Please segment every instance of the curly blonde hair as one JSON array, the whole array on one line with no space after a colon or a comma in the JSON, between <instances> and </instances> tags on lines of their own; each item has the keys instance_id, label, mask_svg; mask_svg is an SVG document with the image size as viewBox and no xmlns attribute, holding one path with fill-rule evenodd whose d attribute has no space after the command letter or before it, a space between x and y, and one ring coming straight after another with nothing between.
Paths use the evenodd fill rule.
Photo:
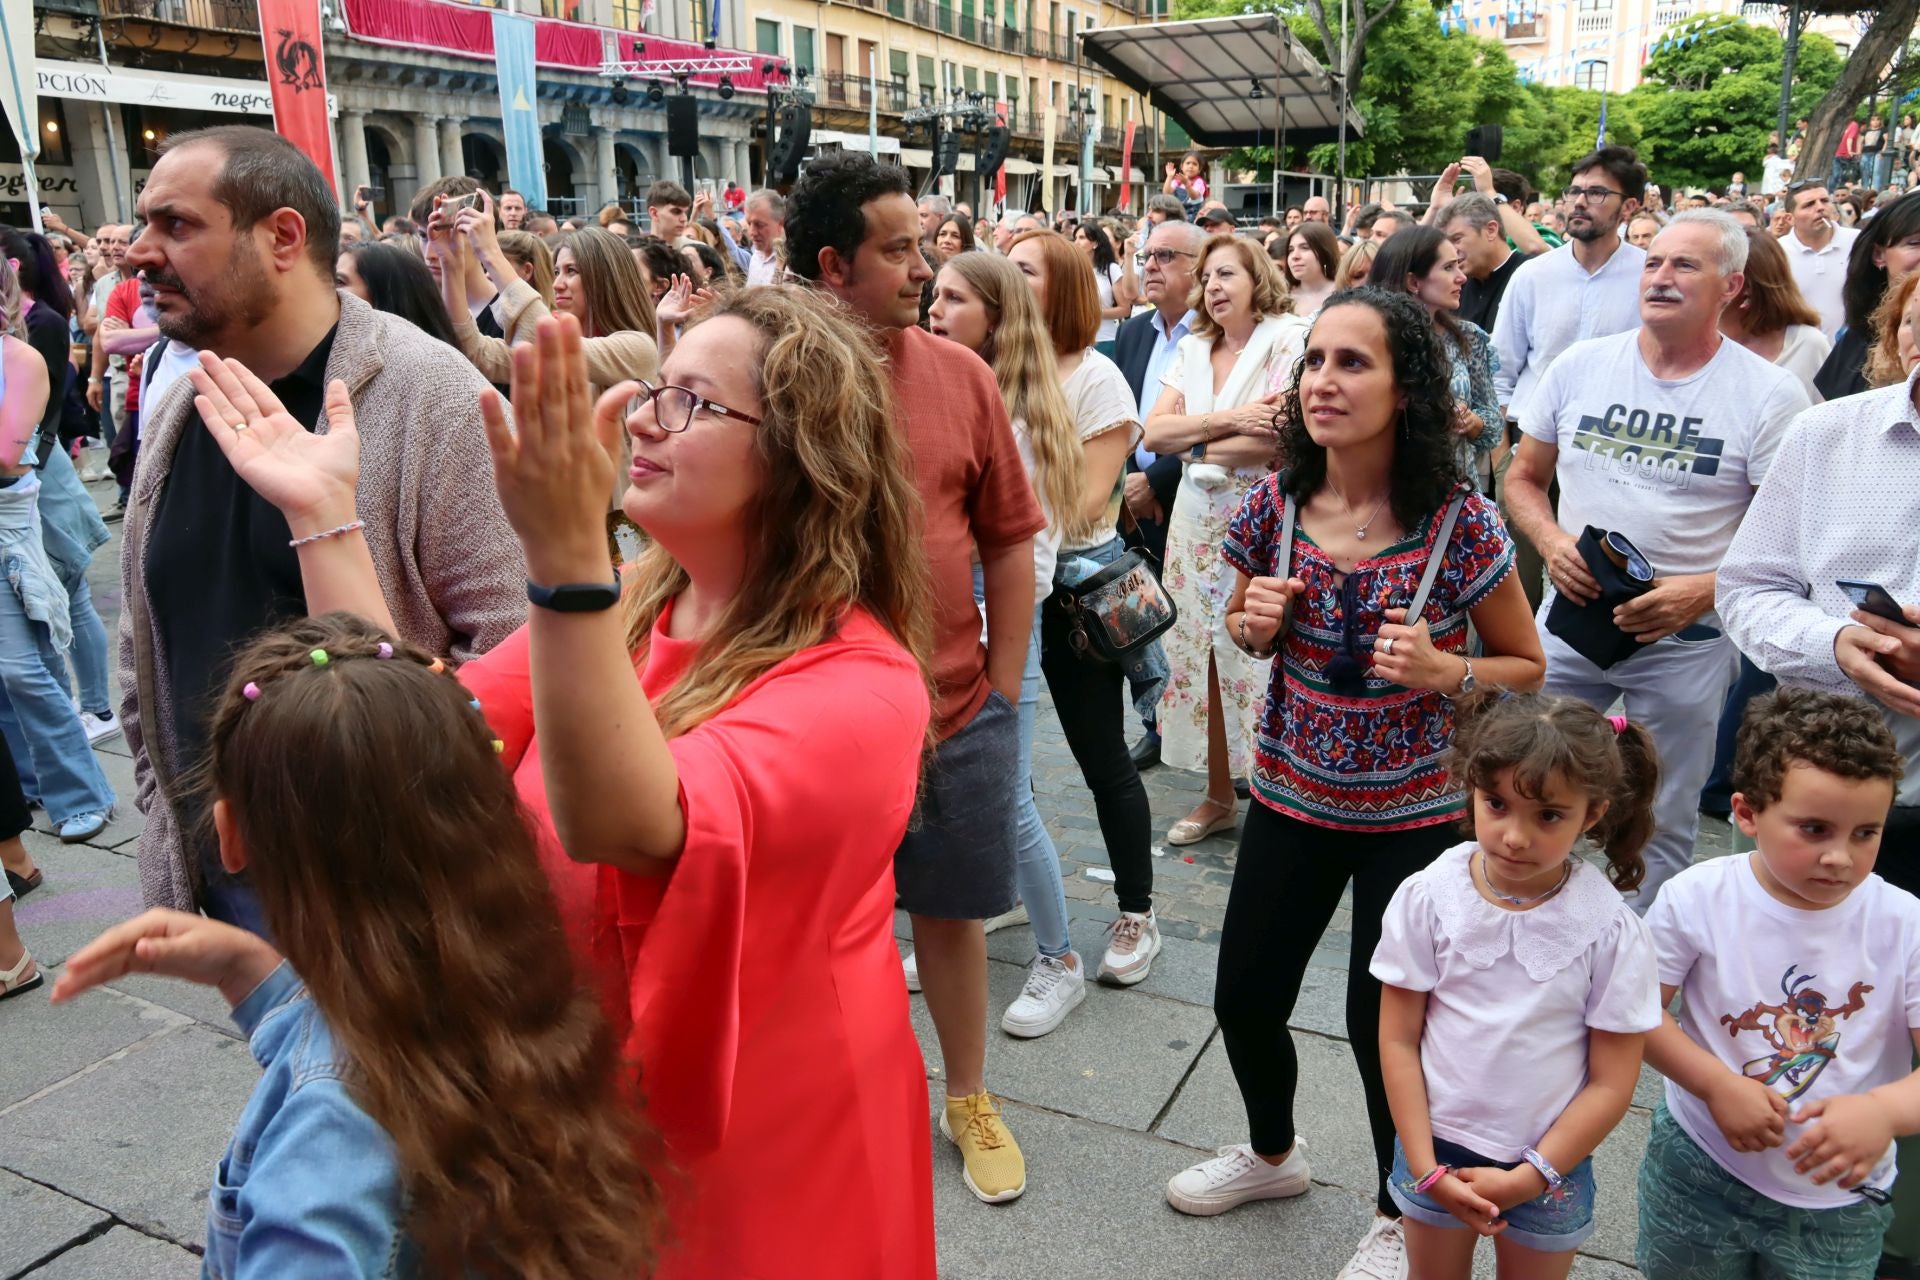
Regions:
<instances>
[{"instance_id":1,"label":"curly blonde hair","mask_svg":"<svg viewBox=\"0 0 1920 1280\"><path fill-rule=\"evenodd\" d=\"M833 636L850 606L865 607L927 669L932 630L927 565L920 534L922 511L896 421L895 399L871 332L840 304L816 290L760 286L725 296L702 320L733 316L758 331L761 350L753 355L764 419L753 437L765 486L753 508L747 536L749 574L725 614L704 638L685 675L657 701L653 710L668 737L684 734L724 708L750 683L786 659ZM626 575L622 601L629 648L641 654L662 611L689 583L685 571L658 542L650 544Z\"/></svg>"},{"instance_id":2,"label":"curly blonde hair","mask_svg":"<svg viewBox=\"0 0 1920 1280\"><path fill-rule=\"evenodd\" d=\"M1291 314L1293 302L1275 265L1255 241L1228 232L1208 237L1201 251L1187 305L1196 315L1190 332L1211 340L1222 332L1205 307L1205 278L1208 260L1217 253L1230 252L1250 277L1253 287L1251 309L1256 323L1265 317Z\"/></svg>"},{"instance_id":3,"label":"curly blonde hair","mask_svg":"<svg viewBox=\"0 0 1920 1280\"><path fill-rule=\"evenodd\" d=\"M1903 316L1913 298L1916 285L1920 283L1920 272L1910 273L1887 288L1880 305L1874 312L1871 322L1874 341L1867 358L1864 371L1869 384L1877 388L1906 382L1910 371L1901 359L1898 347L1898 335Z\"/></svg>"},{"instance_id":4,"label":"curly blonde hair","mask_svg":"<svg viewBox=\"0 0 1920 1280\"><path fill-rule=\"evenodd\" d=\"M12 262L0 254L0 333L25 341L27 336L24 320L23 296L18 272L14 268Z\"/></svg>"},{"instance_id":5,"label":"curly blonde hair","mask_svg":"<svg viewBox=\"0 0 1920 1280\"><path fill-rule=\"evenodd\" d=\"M1035 463L1034 486L1068 542L1090 532L1091 524L1082 510L1083 454L1076 427L1059 377L1053 343L1025 276L1001 255L972 252L951 257L941 270L953 272L980 298L990 317L989 336L978 353L992 366L1010 418L1023 422L1033 447Z\"/></svg>"}]
</instances>

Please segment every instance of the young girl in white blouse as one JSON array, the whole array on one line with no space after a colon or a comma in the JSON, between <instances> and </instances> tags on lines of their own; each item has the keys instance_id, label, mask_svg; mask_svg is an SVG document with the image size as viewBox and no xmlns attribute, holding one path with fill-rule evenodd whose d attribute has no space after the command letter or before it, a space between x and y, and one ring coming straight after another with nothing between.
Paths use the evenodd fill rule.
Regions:
<instances>
[{"instance_id":1,"label":"young girl in white blouse","mask_svg":"<svg viewBox=\"0 0 1920 1280\"><path fill-rule=\"evenodd\" d=\"M1623 1117L1636 1084L1646 1034L1660 1024L1655 955L1648 929L1620 897L1642 879L1641 848L1651 833L1658 769L1650 734L1574 699L1489 691L1461 700L1450 774L1470 790L1473 840L1454 847L1400 887L1388 908L1370 971L1384 984L1379 1054L1398 1138L1388 1191L1401 1211L1412 1274L1424 1280L1466 1280L1479 1237L1493 1236L1500 1280L1563 1280L1577 1248L1595 1229L1591 1153ZM1607 855L1604 873L1575 852L1583 834Z\"/></svg>"}]
</instances>

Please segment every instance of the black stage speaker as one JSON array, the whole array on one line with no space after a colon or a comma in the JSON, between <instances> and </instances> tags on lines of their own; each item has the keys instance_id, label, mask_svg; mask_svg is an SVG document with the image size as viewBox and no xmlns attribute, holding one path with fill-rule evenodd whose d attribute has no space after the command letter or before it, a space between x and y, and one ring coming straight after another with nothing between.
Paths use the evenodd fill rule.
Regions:
<instances>
[{"instance_id":1,"label":"black stage speaker","mask_svg":"<svg viewBox=\"0 0 1920 1280\"><path fill-rule=\"evenodd\" d=\"M983 182L991 182L996 171L1002 166L1007 154L1009 142L1009 129L1003 125L996 125L982 132L976 154L975 170Z\"/></svg>"},{"instance_id":2,"label":"black stage speaker","mask_svg":"<svg viewBox=\"0 0 1920 1280\"><path fill-rule=\"evenodd\" d=\"M942 130L936 140L934 152L934 172L936 176L956 173L960 144L959 134L951 130Z\"/></svg>"},{"instance_id":3,"label":"black stage speaker","mask_svg":"<svg viewBox=\"0 0 1920 1280\"><path fill-rule=\"evenodd\" d=\"M667 100L667 129L670 157L697 157L699 153L699 131L697 101L690 95L681 94Z\"/></svg>"},{"instance_id":4,"label":"black stage speaker","mask_svg":"<svg viewBox=\"0 0 1920 1280\"><path fill-rule=\"evenodd\" d=\"M808 146L810 135L810 109L803 104L786 103L779 108L776 118L777 134L769 139L767 166L767 181L770 186L792 183L797 180L800 162Z\"/></svg>"}]
</instances>

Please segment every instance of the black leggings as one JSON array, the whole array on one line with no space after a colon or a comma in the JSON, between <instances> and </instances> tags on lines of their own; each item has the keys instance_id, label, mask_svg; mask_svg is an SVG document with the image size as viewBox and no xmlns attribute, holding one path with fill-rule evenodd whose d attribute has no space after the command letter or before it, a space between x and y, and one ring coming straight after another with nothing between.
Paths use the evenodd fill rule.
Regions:
<instances>
[{"instance_id":1,"label":"black leggings","mask_svg":"<svg viewBox=\"0 0 1920 1280\"><path fill-rule=\"evenodd\" d=\"M1042 607L1042 670L1068 743L1092 796L1115 882L1117 903L1122 911L1145 914L1152 909L1151 812L1146 794L1126 739L1125 673L1119 665L1077 657L1070 644L1071 624L1056 595Z\"/></svg>"},{"instance_id":2,"label":"black leggings","mask_svg":"<svg viewBox=\"0 0 1920 1280\"><path fill-rule=\"evenodd\" d=\"M1245 821L1219 947L1214 1009L1248 1116L1251 1146L1263 1156L1286 1152L1296 1140L1294 1105L1299 1066L1288 1025L1311 958L1351 878L1353 884L1352 937L1346 996L1347 1033L1362 1079L1379 1178L1377 1204L1382 1214L1400 1216L1386 1191L1396 1137L1381 1072L1379 1052L1380 984L1369 972L1385 909L1399 884L1464 838L1451 822L1397 833L1326 828L1287 817L1255 799Z\"/></svg>"},{"instance_id":3,"label":"black leggings","mask_svg":"<svg viewBox=\"0 0 1920 1280\"><path fill-rule=\"evenodd\" d=\"M0 737L0 841L12 839L31 827L31 817L17 772L17 767L4 737Z\"/></svg>"}]
</instances>

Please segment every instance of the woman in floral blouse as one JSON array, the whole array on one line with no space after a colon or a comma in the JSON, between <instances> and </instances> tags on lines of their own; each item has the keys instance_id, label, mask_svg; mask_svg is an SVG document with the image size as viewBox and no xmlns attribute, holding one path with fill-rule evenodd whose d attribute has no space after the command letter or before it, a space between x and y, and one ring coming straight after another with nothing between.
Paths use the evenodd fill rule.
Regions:
<instances>
[{"instance_id":1,"label":"woman in floral blouse","mask_svg":"<svg viewBox=\"0 0 1920 1280\"><path fill-rule=\"evenodd\" d=\"M1254 798L1242 837L1221 942L1214 1006L1250 1122L1250 1140L1173 1178L1169 1202L1186 1213L1217 1214L1249 1200L1301 1194L1310 1177L1292 1113L1298 1066L1287 1025L1311 955L1351 881L1353 896L1346 1023L1363 1082L1379 1174L1378 1217L1343 1276L1400 1274L1398 1212L1384 1190L1395 1138L1378 1057L1379 984L1367 975L1383 912L1398 885L1453 843L1465 803L1441 764L1452 735L1452 697L1478 685L1534 690L1544 678L1544 660L1513 562L1513 544L1492 503L1472 491L1455 460L1450 366L1421 304L1403 293L1366 289L1334 295L1316 321L1282 408L1281 452L1290 467L1254 485L1229 528L1223 554L1239 573L1225 623L1234 643L1256 658L1275 655L1255 747ZM1419 618L1405 615L1437 544L1439 570ZM1298 506L1291 555L1280 563L1285 500ZM1443 543L1444 516L1456 495L1463 503ZM1482 656L1468 655L1469 620L1482 641Z\"/></svg>"}]
</instances>

